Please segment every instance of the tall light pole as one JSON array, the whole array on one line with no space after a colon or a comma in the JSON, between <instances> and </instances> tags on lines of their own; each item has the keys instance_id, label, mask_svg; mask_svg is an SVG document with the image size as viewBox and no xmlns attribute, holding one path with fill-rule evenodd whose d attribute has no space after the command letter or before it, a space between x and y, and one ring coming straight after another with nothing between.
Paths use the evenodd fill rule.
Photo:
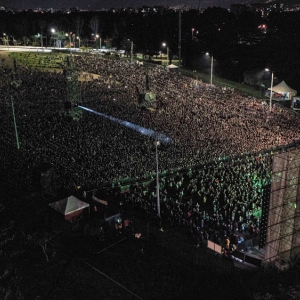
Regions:
<instances>
[{"instance_id":1,"label":"tall light pole","mask_svg":"<svg viewBox=\"0 0 300 300\"><path fill-rule=\"evenodd\" d=\"M211 57L211 71L210 86L212 87L213 73L213 54Z\"/></svg>"},{"instance_id":2,"label":"tall light pole","mask_svg":"<svg viewBox=\"0 0 300 300\"><path fill-rule=\"evenodd\" d=\"M54 37L53 37L55 33L56 32L54 28L51 29L52 37L53 38L55 42L54 43L54 48L55 46L56 41Z\"/></svg>"},{"instance_id":3,"label":"tall light pole","mask_svg":"<svg viewBox=\"0 0 300 300\"><path fill-rule=\"evenodd\" d=\"M162 46L167 48L167 66L169 63L169 48L166 43L162 43Z\"/></svg>"},{"instance_id":4,"label":"tall light pole","mask_svg":"<svg viewBox=\"0 0 300 300\"><path fill-rule=\"evenodd\" d=\"M194 32L195 28L193 28L191 29L192 33L192 38L193 40Z\"/></svg>"},{"instance_id":5,"label":"tall light pole","mask_svg":"<svg viewBox=\"0 0 300 300\"><path fill-rule=\"evenodd\" d=\"M16 139L17 149L19 150L20 148L18 134L17 128L15 115L14 108L13 97L11 96L12 111L14 123L15 133Z\"/></svg>"},{"instance_id":6,"label":"tall light pole","mask_svg":"<svg viewBox=\"0 0 300 300\"><path fill-rule=\"evenodd\" d=\"M159 175L158 158L158 147L160 144L161 143L157 140L155 141L156 155L156 189L157 203L157 207L158 217L161 218L160 207L160 201L159 184Z\"/></svg>"},{"instance_id":7,"label":"tall light pole","mask_svg":"<svg viewBox=\"0 0 300 300\"><path fill-rule=\"evenodd\" d=\"M80 42L80 37L78 35L77 37L79 44L79 52L80 50L80 45L81 47Z\"/></svg>"},{"instance_id":8,"label":"tall light pole","mask_svg":"<svg viewBox=\"0 0 300 300\"><path fill-rule=\"evenodd\" d=\"M269 110L271 114L272 108L272 100L273 92L273 88L274 74L272 70L271 75L271 84L270 93L270 97ZM265 70L266 71L270 71L267 67Z\"/></svg>"},{"instance_id":9,"label":"tall light pole","mask_svg":"<svg viewBox=\"0 0 300 300\"><path fill-rule=\"evenodd\" d=\"M69 46L70 52L71 54L71 32L70 34L66 33L65 36L68 37L69 41Z\"/></svg>"},{"instance_id":10,"label":"tall light pole","mask_svg":"<svg viewBox=\"0 0 300 300\"><path fill-rule=\"evenodd\" d=\"M181 36L181 22L182 24L181 19L182 21L181 14L181 10L179 9L178 25L179 29L178 36L178 63L179 61L178 68L178 73L181 74L181 70L180 72L181 66L181 43L182 45Z\"/></svg>"},{"instance_id":11,"label":"tall light pole","mask_svg":"<svg viewBox=\"0 0 300 300\"><path fill-rule=\"evenodd\" d=\"M99 50L101 53L101 47L102 47L101 43L102 41L100 35L98 35L97 33L96 38L99 38Z\"/></svg>"},{"instance_id":12,"label":"tall light pole","mask_svg":"<svg viewBox=\"0 0 300 300\"><path fill-rule=\"evenodd\" d=\"M213 54L211 57L211 63L210 78L210 87L212 87L213 75ZM205 52L207 53L204 55L209 56L210 55L209 52Z\"/></svg>"},{"instance_id":13,"label":"tall light pole","mask_svg":"<svg viewBox=\"0 0 300 300\"><path fill-rule=\"evenodd\" d=\"M8 50L9 48L9 36L5 33L3 33L3 41L6 46L7 44Z\"/></svg>"},{"instance_id":14,"label":"tall light pole","mask_svg":"<svg viewBox=\"0 0 300 300\"><path fill-rule=\"evenodd\" d=\"M133 61L133 41L131 41L131 64Z\"/></svg>"}]
</instances>

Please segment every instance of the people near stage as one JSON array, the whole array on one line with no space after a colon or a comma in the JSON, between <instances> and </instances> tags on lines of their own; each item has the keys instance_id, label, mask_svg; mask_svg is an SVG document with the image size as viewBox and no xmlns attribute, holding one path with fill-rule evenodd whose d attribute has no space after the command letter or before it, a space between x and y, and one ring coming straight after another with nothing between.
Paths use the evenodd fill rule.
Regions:
<instances>
[{"instance_id":1,"label":"people near stage","mask_svg":"<svg viewBox=\"0 0 300 300\"><path fill-rule=\"evenodd\" d=\"M227 237L225 238L224 249L228 251L230 250L230 241L229 237Z\"/></svg>"},{"instance_id":2,"label":"people near stage","mask_svg":"<svg viewBox=\"0 0 300 300\"><path fill-rule=\"evenodd\" d=\"M123 179L132 179L136 182L154 182L156 178L155 136L146 134L148 128L168 136L171 142L158 145L158 160L161 207L164 228L167 222L173 226L185 226L192 235L196 235L199 240L208 238L223 242L225 234L233 239L236 234L250 237L259 234L262 200L270 182L272 159L271 147L274 152L280 146L297 142L299 138L299 118L288 110L274 109L271 114L265 105L253 105L253 101L235 91L217 87L211 88L201 81L195 85L193 79L172 72L168 72L157 66L149 68L134 65L122 60L99 59L95 56L73 56L73 66L79 72L87 72L97 75L77 85L81 106L92 109L95 113L83 109L79 120L72 120L65 103L70 100L71 84L63 73L50 73L18 67L20 86L11 85L11 73L0 72L1 95L0 112L0 139L1 161L6 170L18 169L17 175L9 175L12 182L18 181L26 186L32 185L32 170L44 162L52 163L55 171L55 182L59 188L74 188L87 185L98 186L114 184L120 193ZM156 202L157 194L156 188L150 185L133 186L128 195L119 196L155 217L157 213ZM146 92L146 74L151 80L151 91L157 96L152 111L142 111L139 100ZM10 109L13 98L20 149L16 147L15 132Z\"/></svg>"}]
</instances>

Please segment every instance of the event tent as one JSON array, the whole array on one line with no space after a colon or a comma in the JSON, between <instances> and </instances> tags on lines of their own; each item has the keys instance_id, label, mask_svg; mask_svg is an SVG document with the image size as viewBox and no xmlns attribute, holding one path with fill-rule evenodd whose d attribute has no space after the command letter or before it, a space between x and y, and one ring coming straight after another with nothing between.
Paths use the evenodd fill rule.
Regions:
<instances>
[{"instance_id":1,"label":"event tent","mask_svg":"<svg viewBox=\"0 0 300 300\"><path fill-rule=\"evenodd\" d=\"M171 64L166 67L168 68L173 68L171 69L176 68L177 68L179 67L173 64Z\"/></svg>"},{"instance_id":2,"label":"event tent","mask_svg":"<svg viewBox=\"0 0 300 300\"><path fill-rule=\"evenodd\" d=\"M297 91L289 87L285 82L286 81L282 81L282 82L272 88L272 89L273 93L277 93L273 96L275 96L275 98L280 98L280 100L290 100L295 96L297 95ZM271 89L271 88L268 88L269 92Z\"/></svg>"},{"instance_id":3,"label":"event tent","mask_svg":"<svg viewBox=\"0 0 300 300\"><path fill-rule=\"evenodd\" d=\"M71 221L75 218L83 213L84 209L88 208L89 210L89 204L80 200L73 196L69 196L69 197L63 199L49 204L49 206L64 215L65 219L66 220Z\"/></svg>"}]
</instances>

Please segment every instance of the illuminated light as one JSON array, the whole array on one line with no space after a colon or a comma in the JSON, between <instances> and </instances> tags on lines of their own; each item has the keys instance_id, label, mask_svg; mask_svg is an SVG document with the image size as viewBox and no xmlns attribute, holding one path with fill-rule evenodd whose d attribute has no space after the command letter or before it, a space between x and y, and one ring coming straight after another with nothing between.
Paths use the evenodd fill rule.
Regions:
<instances>
[{"instance_id":1,"label":"illuminated light","mask_svg":"<svg viewBox=\"0 0 300 300\"><path fill-rule=\"evenodd\" d=\"M166 144L172 142L171 138L170 138L164 134L160 133L157 132L151 129L146 128L127 121L121 120L117 118L101 113L89 108L78 105L78 107L82 109L100 116L104 118L108 119L113 122L119 123L121 125L125 126L141 133L148 136L152 137L161 142Z\"/></svg>"}]
</instances>

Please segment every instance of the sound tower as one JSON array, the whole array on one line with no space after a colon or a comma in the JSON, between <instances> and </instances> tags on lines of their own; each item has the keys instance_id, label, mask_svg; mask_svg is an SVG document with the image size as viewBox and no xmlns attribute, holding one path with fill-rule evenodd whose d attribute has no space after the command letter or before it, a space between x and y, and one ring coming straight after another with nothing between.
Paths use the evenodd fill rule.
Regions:
<instances>
[{"instance_id":1,"label":"sound tower","mask_svg":"<svg viewBox=\"0 0 300 300\"><path fill-rule=\"evenodd\" d=\"M274 155L273 160L271 188L267 230L264 262L275 262L287 260L292 260L295 256L299 255L300 245L300 151L294 148L289 151L283 150L283 152Z\"/></svg>"}]
</instances>

